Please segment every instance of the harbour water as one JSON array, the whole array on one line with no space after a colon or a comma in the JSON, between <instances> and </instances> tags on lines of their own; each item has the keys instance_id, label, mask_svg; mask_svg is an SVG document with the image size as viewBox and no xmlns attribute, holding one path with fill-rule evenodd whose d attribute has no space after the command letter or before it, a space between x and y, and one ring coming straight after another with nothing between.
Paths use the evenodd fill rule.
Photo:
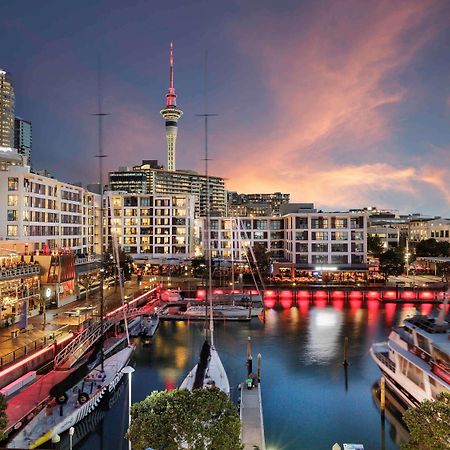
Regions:
<instances>
[{"instance_id":1,"label":"harbour water","mask_svg":"<svg viewBox=\"0 0 450 450\"><path fill-rule=\"evenodd\" d=\"M381 304L374 299L364 303L360 300L335 300L330 304L320 300L313 301L298 301L298 306L267 310L265 324L257 319L244 323L229 322L216 324L215 342L234 390L246 374L246 348L247 336L252 336L252 351L255 362L257 353L262 353L262 390L267 450L329 450L334 443L363 443L366 449L399 449L398 423L387 414L384 428L381 423L379 410L372 396L372 387L381 376L369 353L372 342L386 340L392 326L400 324L405 317L415 312L415 306L406 304ZM134 359L136 371L132 380L132 402L140 401L153 390L170 389L177 386L196 361L204 336L202 323L174 322L163 322L151 344L146 346L138 341ZM111 449L124 450L128 448L123 436L127 426L127 389L122 389L108 411L92 427L93 431L73 447L77 449ZM345 336L349 338L349 364L346 378L342 362ZM432 305L421 305L422 313L429 313Z\"/></svg>"}]
</instances>

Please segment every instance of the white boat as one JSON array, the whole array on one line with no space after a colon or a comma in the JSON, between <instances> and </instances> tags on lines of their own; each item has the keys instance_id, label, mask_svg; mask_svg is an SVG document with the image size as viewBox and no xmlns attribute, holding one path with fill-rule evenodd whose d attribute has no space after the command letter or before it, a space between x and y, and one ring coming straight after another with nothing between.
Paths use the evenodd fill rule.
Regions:
<instances>
[{"instance_id":1,"label":"white boat","mask_svg":"<svg viewBox=\"0 0 450 450\"><path fill-rule=\"evenodd\" d=\"M181 295L179 290L172 289L168 289L166 290L162 290L161 293L161 300L167 302L172 302L179 301L183 299Z\"/></svg>"},{"instance_id":2,"label":"white boat","mask_svg":"<svg viewBox=\"0 0 450 450\"><path fill-rule=\"evenodd\" d=\"M403 326L393 328L387 342L374 344L371 349L371 355L383 374L389 388L404 402L406 407L415 407L425 400L433 400L443 391L450 392L450 324L441 317L437 318L419 315L405 319ZM446 303L444 303L442 311L446 311Z\"/></svg>"},{"instance_id":3,"label":"white boat","mask_svg":"<svg viewBox=\"0 0 450 450\"><path fill-rule=\"evenodd\" d=\"M213 305L212 308L213 319L243 319L251 317L251 309L242 306L224 305ZM209 313L209 306L208 309L208 313L206 306L197 305L195 306L191 306L187 308L183 315L190 318L207 318Z\"/></svg>"},{"instance_id":4,"label":"white boat","mask_svg":"<svg viewBox=\"0 0 450 450\"><path fill-rule=\"evenodd\" d=\"M205 341L201 351L199 361L188 374L181 384L180 388L192 391L193 389L200 388L206 388L215 386L230 396L230 387L228 378L217 351L214 346L210 345L208 341Z\"/></svg>"},{"instance_id":5,"label":"white boat","mask_svg":"<svg viewBox=\"0 0 450 450\"><path fill-rule=\"evenodd\" d=\"M7 448L28 449L34 449L47 442L76 424L93 411L108 392L113 392L124 374L120 370L126 366L130 359L134 347L128 347L105 359L103 365L104 371L102 375L100 364L92 370L76 384L67 391L63 392L36 415L8 444Z\"/></svg>"}]
</instances>

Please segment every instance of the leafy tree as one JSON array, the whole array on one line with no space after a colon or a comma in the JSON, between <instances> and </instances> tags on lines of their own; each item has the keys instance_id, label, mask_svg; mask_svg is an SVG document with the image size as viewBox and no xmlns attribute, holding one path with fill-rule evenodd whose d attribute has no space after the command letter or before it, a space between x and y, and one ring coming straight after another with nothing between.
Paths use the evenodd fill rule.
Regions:
<instances>
[{"instance_id":1,"label":"leafy tree","mask_svg":"<svg viewBox=\"0 0 450 450\"><path fill-rule=\"evenodd\" d=\"M255 243L253 247L253 252L255 257L256 263L262 275L266 275L269 269L270 263L269 253L265 245L261 243ZM252 269L255 265L254 262L250 258Z\"/></svg>"},{"instance_id":2,"label":"leafy tree","mask_svg":"<svg viewBox=\"0 0 450 450\"><path fill-rule=\"evenodd\" d=\"M450 392L442 392L435 401L424 401L416 408L407 410L403 416L410 432L410 439L408 443L402 445L401 450L446 450L450 448Z\"/></svg>"},{"instance_id":3,"label":"leafy tree","mask_svg":"<svg viewBox=\"0 0 450 450\"><path fill-rule=\"evenodd\" d=\"M426 239L428 240L423 240L417 243L415 250L416 256L429 257L437 257L442 256L446 257L450 256L450 243L445 241L439 242L434 239Z\"/></svg>"},{"instance_id":4,"label":"leafy tree","mask_svg":"<svg viewBox=\"0 0 450 450\"><path fill-rule=\"evenodd\" d=\"M193 258L191 261L192 272L194 277L198 278L202 278L207 276L207 262L205 258L201 257L196 257L198 258Z\"/></svg>"},{"instance_id":5,"label":"leafy tree","mask_svg":"<svg viewBox=\"0 0 450 450\"><path fill-rule=\"evenodd\" d=\"M383 253L384 247L380 237L377 235L373 235L375 236L368 235L367 238L367 244L368 252L372 254L374 257L378 257Z\"/></svg>"},{"instance_id":6,"label":"leafy tree","mask_svg":"<svg viewBox=\"0 0 450 450\"><path fill-rule=\"evenodd\" d=\"M2 440L6 438L5 431L5 429L8 423L8 419L6 413L6 411L7 403L4 395L0 394L0 440Z\"/></svg>"},{"instance_id":7,"label":"leafy tree","mask_svg":"<svg viewBox=\"0 0 450 450\"><path fill-rule=\"evenodd\" d=\"M383 274L386 281L389 276L397 276L403 274L404 265L404 261L403 254L396 250L391 249L381 254L379 258L380 270Z\"/></svg>"},{"instance_id":8,"label":"leafy tree","mask_svg":"<svg viewBox=\"0 0 450 450\"><path fill-rule=\"evenodd\" d=\"M122 248L119 248L119 258L120 268L123 270L124 278L127 281L131 279L132 273L133 259L128 253L124 252ZM113 250L110 246L104 256L105 276L108 277L108 276L113 277L117 279L117 268L116 261Z\"/></svg>"},{"instance_id":9,"label":"leafy tree","mask_svg":"<svg viewBox=\"0 0 450 450\"><path fill-rule=\"evenodd\" d=\"M183 448L191 450L228 450L233 449L238 450L243 448L240 441L240 421L239 416L234 406L225 393L214 387L202 389L196 389L192 392L184 389L178 389L171 391L154 392L144 400L133 405L131 413L132 419L127 436L131 441L134 450L143 450L150 447L155 449L176 450Z\"/></svg>"}]
</instances>

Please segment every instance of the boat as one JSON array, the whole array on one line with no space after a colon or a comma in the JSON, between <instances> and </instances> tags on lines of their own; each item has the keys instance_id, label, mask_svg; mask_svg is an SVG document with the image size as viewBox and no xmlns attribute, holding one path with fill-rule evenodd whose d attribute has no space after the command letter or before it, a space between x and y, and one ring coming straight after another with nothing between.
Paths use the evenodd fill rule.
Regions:
<instances>
[{"instance_id":1,"label":"boat","mask_svg":"<svg viewBox=\"0 0 450 450\"><path fill-rule=\"evenodd\" d=\"M230 386L228 378L218 353L215 346L214 337L214 325L212 285L212 258L210 240L210 217L208 165L207 128L208 114L205 114L205 173L207 181L206 186L206 198L208 199L206 203L205 249L205 253L208 263L208 282L206 303L208 304L209 320L208 335L203 344L198 362L188 374L181 384L181 388L191 391L195 389L207 388L215 386L230 396ZM201 307L205 311L205 307Z\"/></svg>"},{"instance_id":2,"label":"boat","mask_svg":"<svg viewBox=\"0 0 450 450\"><path fill-rule=\"evenodd\" d=\"M387 342L373 344L370 351L372 357L384 376L388 387L402 400L406 407L415 407L425 400L433 400L442 392L450 392L450 323L444 319L447 308L448 298L446 298L441 311L438 317L426 316L418 314L404 320L403 326L393 328Z\"/></svg>"},{"instance_id":3,"label":"boat","mask_svg":"<svg viewBox=\"0 0 450 450\"><path fill-rule=\"evenodd\" d=\"M173 289L166 289L161 291L160 296L162 301L169 302L173 302L181 300L183 300L179 290Z\"/></svg>"},{"instance_id":4,"label":"boat","mask_svg":"<svg viewBox=\"0 0 450 450\"><path fill-rule=\"evenodd\" d=\"M235 305L226 305L220 304L218 305L212 305L212 315L214 320L223 319L235 320L250 319L252 314L251 308ZM189 306L183 314L184 317L192 318L207 319L209 313L209 309L204 306L200 305L193 306Z\"/></svg>"},{"instance_id":5,"label":"boat","mask_svg":"<svg viewBox=\"0 0 450 450\"><path fill-rule=\"evenodd\" d=\"M119 383L123 375L121 369L127 365L134 347L126 347L103 361L103 373L101 363L84 376L75 384L66 389L60 389L58 384L53 390L53 399L24 427L20 433L9 442L7 448L26 449L34 449L45 443L75 425L96 409L105 395L112 392Z\"/></svg>"}]
</instances>

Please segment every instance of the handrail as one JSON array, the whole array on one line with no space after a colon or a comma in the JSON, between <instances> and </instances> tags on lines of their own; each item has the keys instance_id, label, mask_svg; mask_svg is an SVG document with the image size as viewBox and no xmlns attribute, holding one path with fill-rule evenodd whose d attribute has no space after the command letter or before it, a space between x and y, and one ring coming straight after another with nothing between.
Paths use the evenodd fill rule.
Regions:
<instances>
[{"instance_id":1,"label":"handrail","mask_svg":"<svg viewBox=\"0 0 450 450\"><path fill-rule=\"evenodd\" d=\"M13 278L29 275L40 275L40 265L25 265L25 266L14 268L9 268L0 270L0 279Z\"/></svg>"},{"instance_id":2,"label":"handrail","mask_svg":"<svg viewBox=\"0 0 450 450\"><path fill-rule=\"evenodd\" d=\"M48 345L50 341L56 341L57 337L61 336L69 328L68 324L59 329L55 332L49 335L35 340L28 344L24 346L14 350L0 357L0 369L3 369L3 367L10 364L34 351L40 350Z\"/></svg>"}]
</instances>

